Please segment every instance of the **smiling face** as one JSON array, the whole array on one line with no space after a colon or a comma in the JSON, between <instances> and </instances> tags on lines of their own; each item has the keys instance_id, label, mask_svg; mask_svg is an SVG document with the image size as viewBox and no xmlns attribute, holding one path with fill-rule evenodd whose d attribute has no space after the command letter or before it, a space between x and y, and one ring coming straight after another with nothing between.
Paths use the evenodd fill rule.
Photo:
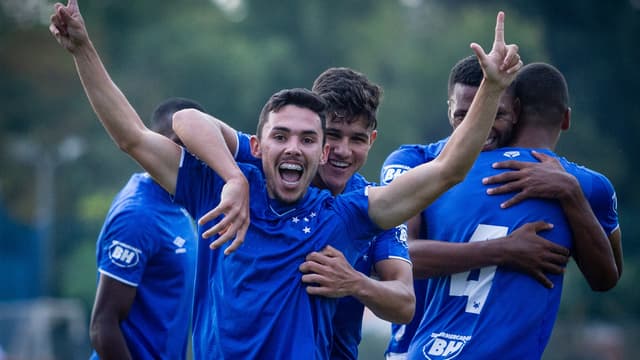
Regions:
<instances>
[{"instance_id":1,"label":"smiling face","mask_svg":"<svg viewBox=\"0 0 640 360\"><path fill-rule=\"evenodd\" d=\"M308 109L292 105L286 105L276 112L270 112L261 132L259 140L255 135L251 139L251 146L253 155L262 159L262 163L267 183L267 189L270 197L285 203L292 203L302 198L306 192L320 164L326 161L329 146L323 145L323 135L321 119L318 114Z\"/></svg>"},{"instance_id":2,"label":"smiling face","mask_svg":"<svg viewBox=\"0 0 640 360\"><path fill-rule=\"evenodd\" d=\"M517 120L517 116L514 106L514 99L511 92L505 91L500 99L498 108L495 120L488 137L482 149L483 151L495 149L506 145L511 138L514 126ZM460 125L467 113L479 87L465 85L457 83L454 86L448 102L449 107L448 112L449 121L453 129Z\"/></svg>"},{"instance_id":3,"label":"smiling face","mask_svg":"<svg viewBox=\"0 0 640 360\"><path fill-rule=\"evenodd\" d=\"M325 132L326 136L326 142L329 147L329 152L327 162L319 166L317 175L313 181L316 186L328 189L335 195L342 193L348 181L365 163L367 159L369 151L377 135L377 131L369 128L369 123L364 116L360 116L350 122L343 118L328 114L326 128Z\"/></svg>"}]
</instances>

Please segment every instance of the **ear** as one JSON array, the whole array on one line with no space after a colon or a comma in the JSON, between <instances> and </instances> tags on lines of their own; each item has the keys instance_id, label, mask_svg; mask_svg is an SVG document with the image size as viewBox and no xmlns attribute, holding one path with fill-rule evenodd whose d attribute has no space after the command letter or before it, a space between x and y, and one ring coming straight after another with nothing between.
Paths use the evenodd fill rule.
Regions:
<instances>
[{"instance_id":1,"label":"ear","mask_svg":"<svg viewBox=\"0 0 640 360\"><path fill-rule=\"evenodd\" d=\"M322 165L326 163L327 161L330 148L329 144L324 143L322 151L320 158L320 165Z\"/></svg>"},{"instance_id":2,"label":"ear","mask_svg":"<svg viewBox=\"0 0 640 360\"><path fill-rule=\"evenodd\" d=\"M515 98L513 104L513 108L515 115L514 124L516 124L518 123L521 112L521 103L519 98Z\"/></svg>"},{"instance_id":3,"label":"ear","mask_svg":"<svg viewBox=\"0 0 640 360\"><path fill-rule=\"evenodd\" d=\"M453 100L449 99L447 101L447 114L449 122L452 128L454 128L453 115L453 111L452 104Z\"/></svg>"},{"instance_id":4,"label":"ear","mask_svg":"<svg viewBox=\"0 0 640 360\"><path fill-rule=\"evenodd\" d=\"M372 146L374 142L377 137L377 130L373 130L370 135L369 146Z\"/></svg>"},{"instance_id":5,"label":"ear","mask_svg":"<svg viewBox=\"0 0 640 360\"><path fill-rule=\"evenodd\" d=\"M569 106L565 111L563 115L563 120L561 126L561 130L565 131L569 129L570 128L571 116L571 109Z\"/></svg>"},{"instance_id":6,"label":"ear","mask_svg":"<svg viewBox=\"0 0 640 360\"><path fill-rule=\"evenodd\" d=\"M258 139L256 135L251 135L250 139L250 143L251 153L254 157L259 158L261 158L261 153L260 144Z\"/></svg>"}]
</instances>

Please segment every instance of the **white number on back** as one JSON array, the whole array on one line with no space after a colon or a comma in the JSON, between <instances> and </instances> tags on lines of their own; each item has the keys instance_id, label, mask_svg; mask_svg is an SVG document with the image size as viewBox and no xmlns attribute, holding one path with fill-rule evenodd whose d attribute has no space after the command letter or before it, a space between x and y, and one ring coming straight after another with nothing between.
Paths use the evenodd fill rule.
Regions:
<instances>
[{"instance_id":1,"label":"white number on back","mask_svg":"<svg viewBox=\"0 0 640 360\"><path fill-rule=\"evenodd\" d=\"M450 284L450 296L468 296L465 312L477 314L481 312L491 288L497 266L489 266L479 269L479 273L478 280L469 280L470 271L451 275ZM508 227L479 224L470 238L469 242L490 240L508 235Z\"/></svg>"}]
</instances>

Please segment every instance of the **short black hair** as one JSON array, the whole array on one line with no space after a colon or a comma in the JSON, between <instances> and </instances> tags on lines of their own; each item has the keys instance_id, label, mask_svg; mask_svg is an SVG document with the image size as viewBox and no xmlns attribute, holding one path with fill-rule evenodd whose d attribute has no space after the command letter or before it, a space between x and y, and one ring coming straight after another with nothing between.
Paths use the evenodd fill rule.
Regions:
<instances>
[{"instance_id":1,"label":"short black hair","mask_svg":"<svg viewBox=\"0 0 640 360\"><path fill-rule=\"evenodd\" d=\"M284 89L277 92L272 95L263 107L259 117L256 134L257 134L258 138L261 138L263 128L268 119L270 112L276 112L288 105L294 105L299 107L308 109L318 114L320 118L323 134L325 127L325 121L326 103L320 96L305 88L295 88L291 89Z\"/></svg>"},{"instance_id":2,"label":"short black hair","mask_svg":"<svg viewBox=\"0 0 640 360\"><path fill-rule=\"evenodd\" d=\"M524 118L529 118L534 117L545 122L541 125L555 126L563 120L563 115L569 107L569 94L567 82L563 75L558 69L551 65L546 63L539 62L529 64L521 68L514 81L515 91L515 96L519 99L521 106L521 111L520 116Z\"/></svg>"},{"instance_id":3,"label":"short black hair","mask_svg":"<svg viewBox=\"0 0 640 360\"><path fill-rule=\"evenodd\" d=\"M203 106L191 99L178 97L172 97L164 100L155 108L151 116L150 125L150 129L165 136L182 146L183 144L176 135L173 130L172 123L174 113L180 110L191 108L193 108L203 112L206 112Z\"/></svg>"},{"instance_id":4,"label":"short black hair","mask_svg":"<svg viewBox=\"0 0 640 360\"><path fill-rule=\"evenodd\" d=\"M471 55L459 60L453 67L450 72L448 82L448 96L452 95L455 84L460 84L475 87L479 87L484 76L480 63L475 55Z\"/></svg>"}]
</instances>

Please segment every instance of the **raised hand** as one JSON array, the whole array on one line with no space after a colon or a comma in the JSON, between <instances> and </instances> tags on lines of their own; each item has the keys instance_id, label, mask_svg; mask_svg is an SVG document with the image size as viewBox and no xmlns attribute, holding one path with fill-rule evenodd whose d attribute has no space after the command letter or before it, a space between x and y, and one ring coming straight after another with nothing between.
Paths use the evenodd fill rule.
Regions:
<instances>
[{"instance_id":1,"label":"raised hand","mask_svg":"<svg viewBox=\"0 0 640 360\"><path fill-rule=\"evenodd\" d=\"M514 205L528 198L538 198L555 199L561 201L573 191L579 190L580 186L576 178L567 172L556 158L532 150L532 155L541 162L527 162L512 160L500 162L493 164L493 168L500 169L510 169L514 171L509 171L483 179L483 184L487 185L500 183L497 187L487 189L487 194L492 195L502 194L516 192L514 196L500 205L503 209Z\"/></svg>"},{"instance_id":2,"label":"raised hand","mask_svg":"<svg viewBox=\"0 0 640 360\"><path fill-rule=\"evenodd\" d=\"M207 239L217 234L221 236L210 244L210 248L214 249L218 248L230 240L234 239L232 243L224 250L225 256L236 250L243 243L250 223L249 188L246 178L242 177L238 177L228 180L222 190L220 204L199 219L198 222L201 226L215 219L221 215L225 215L217 224L203 233L203 238Z\"/></svg>"},{"instance_id":3,"label":"raised hand","mask_svg":"<svg viewBox=\"0 0 640 360\"><path fill-rule=\"evenodd\" d=\"M486 80L497 84L502 88L506 88L513 80L517 72L523 64L518 53L519 47L515 44L506 45L504 38L504 18L505 16L503 12L499 12L497 16L494 41L490 54L486 54L482 47L476 43L471 43L470 46L475 53L483 70L484 75Z\"/></svg>"},{"instance_id":4,"label":"raised hand","mask_svg":"<svg viewBox=\"0 0 640 360\"><path fill-rule=\"evenodd\" d=\"M74 53L78 47L89 42L88 34L76 0L69 0L66 6L60 3L54 4L54 14L50 17L51 22L49 29L52 34L63 47L72 53Z\"/></svg>"}]
</instances>

